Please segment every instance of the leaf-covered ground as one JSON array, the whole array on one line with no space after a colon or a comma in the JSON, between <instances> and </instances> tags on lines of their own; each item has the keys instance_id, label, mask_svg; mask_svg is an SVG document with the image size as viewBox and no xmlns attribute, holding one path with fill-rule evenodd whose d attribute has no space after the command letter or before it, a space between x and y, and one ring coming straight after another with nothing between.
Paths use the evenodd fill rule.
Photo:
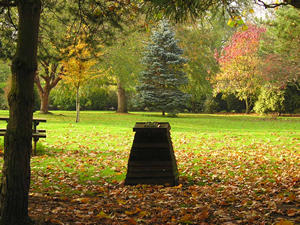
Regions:
<instances>
[{"instance_id":1,"label":"leaf-covered ground","mask_svg":"<svg viewBox=\"0 0 300 225\"><path fill-rule=\"evenodd\" d=\"M300 189L299 184L300 118L282 118L274 119L266 117L242 116L182 115L177 118L165 118L150 114L140 114L122 115L100 112L87 112L82 114L82 121L78 124L73 123L74 113L61 112L47 116L47 123L39 126L47 129L47 139L39 141L37 156L32 157L32 174L30 196L30 214L33 218L59 224L228 224L270 224L287 225L300 223L300 209L299 205ZM180 185L175 187L153 186L148 185L124 186L128 158L134 134L132 128L137 121L169 121L172 127L171 134L180 176Z\"/></svg>"}]
</instances>

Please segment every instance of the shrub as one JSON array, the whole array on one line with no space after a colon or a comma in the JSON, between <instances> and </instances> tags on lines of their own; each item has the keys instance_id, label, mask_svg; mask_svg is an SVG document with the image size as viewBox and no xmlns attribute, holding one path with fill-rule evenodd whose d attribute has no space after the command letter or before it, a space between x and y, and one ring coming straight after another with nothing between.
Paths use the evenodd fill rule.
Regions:
<instances>
[{"instance_id":1,"label":"shrub","mask_svg":"<svg viewBox=\"0 0 300 225\"><path fill-rule=\"evenodd\" d=\"M283 112L284 106L283 108L284 95L284 91L269 84L266 84L261 88L259 96L257 101L255 102L254 111L261 114L265 113L276 112L280 113Z\"/></svg>"}]
</instances>

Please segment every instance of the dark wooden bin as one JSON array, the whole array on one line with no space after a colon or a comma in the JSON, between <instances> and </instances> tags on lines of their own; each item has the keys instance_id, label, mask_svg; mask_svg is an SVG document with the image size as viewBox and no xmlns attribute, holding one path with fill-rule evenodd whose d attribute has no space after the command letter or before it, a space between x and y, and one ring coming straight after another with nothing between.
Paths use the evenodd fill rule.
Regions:
<instances>
[{"instance_id":1,"label":"dark wooden bin","mask_svg":"<svg viewBox=\"0 0 300 225\"><path fill-rule=\"evenodd\" d=\"M150 123L138 122L132 130L136 132L130 154L125 182L125 185L148 184L164 185L173 186L178 185L178 171L170 134L170 125L166 122L156 123L158 122Z\"/></svg>"}]
</instances>

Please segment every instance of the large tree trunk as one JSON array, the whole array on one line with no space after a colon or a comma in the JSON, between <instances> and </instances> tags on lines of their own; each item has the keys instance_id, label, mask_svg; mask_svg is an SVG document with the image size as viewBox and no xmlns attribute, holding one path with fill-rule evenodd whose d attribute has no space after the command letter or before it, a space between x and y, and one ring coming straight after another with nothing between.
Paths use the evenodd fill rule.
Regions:
<instances>
[{"instance_id":1,"label":"large tree trunk","mask_svg":"<svg viewBox=\"0 0 300 225\"><path fill-rule=\"evenodd\" d=\"M4 156L4 163L2 173L2 178L0 198L0 208L1 224L6 225L22 225L29 224L30 220L28 214L28 196L30 184L30 157L32 145L32 127L33 105L33 95L34 77L37 67L37 54L38 34L41 4L40 0L31 0L29 1L16 1L17 3L19 17L18 34L18 40L16 53L12 63L12 84L8 99L9 103L9 114L10 118L8 124L4 143L5 147Z\"/></svg>"},{"instance_id":2,"label":"large tree trunk","mask_svg":"<svg viewBox=\"0 0 300 225\"><path fill-rule=\"evenodd\" d=\"M49 98L50 90L45 90L45 92L41 95L40 96L41 100L40 113L48 113L49 111Z\"/></svg>"},{"instance_id":3,"label":"large tree trunk","mask_svg":"<svg viewBox=\"0 0 300 225\"><path fill-rule=\"evenodd\" d=\"M121 82L118 82L117 85L117 89L118 103L118 107L117 112L120 113L126 113L128 112L127 105L127 101L126 92L124 88L122 86Z\"/></svg>"},{"instance_id":4,"label":"large tree trunk","mask_svg":"<svg viewBox=\"0 0 300 225\"><path fill-rule=\"evenodd\" d=\"M76 90L76 123L79 122L79 118L80 108L80 100L79 87L77 87Z\"/></svg>"}]
</instances>

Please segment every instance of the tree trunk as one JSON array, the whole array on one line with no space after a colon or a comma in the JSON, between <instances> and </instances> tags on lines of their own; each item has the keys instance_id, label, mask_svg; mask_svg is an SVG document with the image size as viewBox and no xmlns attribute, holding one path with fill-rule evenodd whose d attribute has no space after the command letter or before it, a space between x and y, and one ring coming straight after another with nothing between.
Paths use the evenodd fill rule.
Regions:
<instances>
[{"instance_id":1,"label":"tree trunk","mask_svg":"<svg viewBox=\"0 0 300 225\"><path fill-rule=\"evenodd\" d=\"M40 113L45 113L45 114L49 112L49 98L50 90L48 90L46 89L44 93L41 95L40 96L41 100Z\"/></svg>"},{"instance_id":2,"label":"tree trunk","mask_svg":"<svg viewBox=\"0 0 300 225\"><path fill-rule=\"evenodd\" d=\"M118 82L117 85L117 89L118 103L118 107L117 112L120 113L126 113L128 112L127 107L127 98L125 90L122 86L121 82Z\"/></svg>"},{"instance_id":3,"label":"tree trunk","mask_svg":"<svg viewBox=\"0 0 300 225\"><path fill-rule=\"evenodd\" d=\"M79 87L77 87L76 90L76 123L79 122L79 118L80 108L80 98L79 91Z\"/></svg>"},{"instance_id":4,"label":"tree trunk","mask_svg":"<svg viewBox=\"0 0 300 225\"><path fill-rule=\"evenodd\" d=\"M37 78L36 77L35 82L38 88L38 91L41 103L40 108L40 113L48 113L49 100L50 88L46 81L46 83L44 88L42 88L39 78ZM37 74L36 76L38 76Z\"/></svg>"},{"instance_id":5,"label":"tree trunk","mask_svg":"<svg viewBox=\"0 0 300 225\"><path fill-rule=\"evenodd\" d=\"M248 114L249 114L249 105L248 98L245 98L245 103L246 109L245 113Z\"/></svg>"},{"instance_id":6,"label":"tree trunk","mask_svg":"<svg viewBox=\"0 0 300 225\"><path fill-rule=\"evenodd\" d=\"M2 177L0 199L0 212L1 220L0 224L5 225L25 225L31 223L28 214L28 196L30 184L30 157L32 146L32 127L33 105L33 97L34 77L37 67L37 54L38 34L41 5L40 0L32 0L30 1L16 1L19 15L18 36L17 47L15 56L12 62L12 83L8 98L9 104L9 114L10 118L7 126L7 130L4 141L5 150L4 153L4 163L2 173Z\"/></svg>"}]
</instances>

